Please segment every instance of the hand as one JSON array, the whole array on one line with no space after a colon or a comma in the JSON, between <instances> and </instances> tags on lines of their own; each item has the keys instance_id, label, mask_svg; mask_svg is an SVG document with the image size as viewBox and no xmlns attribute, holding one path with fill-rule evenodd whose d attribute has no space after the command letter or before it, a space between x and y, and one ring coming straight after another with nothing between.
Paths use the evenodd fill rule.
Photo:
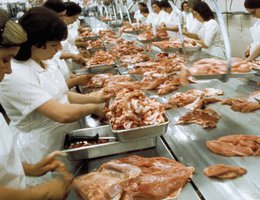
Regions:
<instances>
[{"instance_id":1,"label":"hand","mask_svg":"<svg viewBox=\"0 0 260 200\"><path fill-rule=\"evenodd\" d=\"M105 105L107 104L104 103L100 103L102 104L96 104L96 108L94 114L96 115L101 119L104 117L105 113L104 114Z\"/></svg>"},{"instance_id":2,"label":"hand","mask_svg":"<svg viewBox=\"0 0 260 200\"><path fill-rule=\"evenodd\" d=\"M78 85L84 86L87 85L89 80L93 77L93 75L87 74L85 75L80 75L76 77L77 81L76 80L77 84Z\"/></svg>"},{"instance_id":3,"label":"hand","mask_svg":"<svg viewBox=\"0 0 260 200\"><path fill-rule=\"evenodd\" d=\"M101 98L103 101L107 101L108 100L112 97L116 95L112 93L114 92L111 92L111 89L110 89L106 87L102 89L101 92Z\"/></svg>"},{"instance_id":4,"label":"hand","mask_svg":"<svg viewBox=\"0 0 260 200\"><path fill-rule=\"evenodd\" d=\"M31 192L32 199L39 199L58 200L65 199L69 191L71 185L72 179L68 181L61 178L56 178L54 179L36 187L32 188L31 189L30 194Z\"/></svg>"},{"instance_id":5,"label":"hand","mask_svg":"<svg viewBox=\"0 0 260 200\"><path fill-rule=\"evenodd\" d=\"M72 60L77 63L82 64L86 63L85 62L85 59L80 55L75 55L77 54L73 55Z\"/></svg>"},{"instance_id":6,"label":"hand","mask_svg":"<svg viewBox=\"0 0 260 200\"><path fill-rule=\"evenodd\" d=\"M60 161L55 158L59 156L62 157L66 156L66 154L59 151L56 151L51 153L38 162L34 164L25 163L24 161L23 165L26 176L41 176L45 174L50 171L56 171L61 172L61 174L67 177L69 173L67 171L65 165Z\"/></svg>"}]
</instances>

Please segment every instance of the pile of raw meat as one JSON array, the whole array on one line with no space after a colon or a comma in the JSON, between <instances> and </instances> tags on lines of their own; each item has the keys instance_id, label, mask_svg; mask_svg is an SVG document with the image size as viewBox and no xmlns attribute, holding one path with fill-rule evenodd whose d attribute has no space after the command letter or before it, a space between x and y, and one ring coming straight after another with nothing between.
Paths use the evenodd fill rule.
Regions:
<instances>
[{"instance_id":1,"label":"pile of raw meat","mask_svg":"<svg viewBox=\"0 0 260 200\"><path fill-rule=\"evenodd\" d=\"M115 57L108 52L102 51L104 50L100 50L96 52L95 52L93 56L89 59L86 60L86 67L89 68L93 66L94 65L113 65L115 63L116 59Z\"/></svg>"},{"instance_id":2,"label":"pile of raw meat","mask_svg":"<svg viewBox=\"0 0 260 200\"><path fill-rule=\"evenodd\" d=\"M110 104L106 112L106 116L110 121L113 130L118 130L127 129L145 126L151 125L160 124L165 122L165 111L162 105L155 99L147 98L143 92L139 90L128 91L123 90L118 91L114 100L112 104Z\"/></svg>"},{"instance_id":3,"label":"pile of raw meat","mask_svg":"<svg viewBox=\"0 0 260 200\"><path fill-rule=\"evenodd\" d=\"M101 40L102 39L98 39L93 41L92 40L86 41L86 42L88 46L87 47L88 49L93 48L100 48L104 47L104 45Z\"/></svg>"},{"instance_id":4,"label":"pile of raw meat","mask_svg":"<svg viewBox=\"0 0 260 200\"><path fill-rule=\"evenodd\" d=\"M155 37L152 31L153 30L147 30L147 31L137 36L137 39L140 41L146 41L144 42L149 41L164 40L168 40L169 38L169 36L166 30L159 30L156 32L156 36Z\"/></svg>"},{"instance_id":5,"label":"pile of raw meat","mask_svg":"<svg viewBox=\"0 0 260 200\"><path fill-rule=\"evenodd\" d=\"M190 72L194 75L206 75L219 74L223 74L227 73L227 65L226 61L214 58L208 58L206 59L202 59L198 61L193 64L193 67L190 68ZM232 61L232 67L231 69L232 73L245 73L250 72L250 71L252 68L252 64L249 62L242 62L242 59L240 58L233 58Z\"/></svg>"},{"instance_id":6,"label":"pile of raw meat","mask_svg":"<svg viewBox=\"0 0 260 200\"><path fill-rule=\"evenodd\" d=\"M122 75L104 74L98 74L94 75L91 75L91 77L87 82L85 86L85 87L90 88L102 88L112 83L119 83L124 82L131 81L131 77L128 75Z\"/></svg>"},{"instance_id":7,"label":"pile of raw meat","mask_svg":"<svg viewBox=\"0 0 260 200\"><path fill-rule=\"evenodd\" d=\"M167 41L163 41L153 42L153 46L154 45L160 48L161 49L165 50L177 48L182 48L182 46L181 42L179 38L171 38L171 39ZM200 45L193 40L188 38L185 38L184 41L184 47L199 47Z\"/></svg>"},{"instance_id":8,"label":"pile of raw meat","mask_svg":"<svg viewBox=\"0 0 260 200\"><path fill-rule=\"evenodd\" d=\"M245 113L250 112L257 110L259 110L260 108L260 103L256 102L250 102L246 100L239 98L229 98L227 99L222 101L222 104L226 105L230 105L232 110L239 112Z\"/></svg>"},{"instance_id":9,"label":"pile of raw meat","mask_svg":"<svg viewBox=\"0 0 260 200\"><path fill-rule=\"evenodd\" d=\"M118 200L154 200L171 199L176 198L182 189L192 176L195 168L183 166L184 165L173 160L161 157L146 158L134 155L124 158L110 161L100 166L97 171L79 177L74 180L74 185L81 197L85 200L117 199Z\"/></svg>"},{"instance_id":10,"label":"pile of raw meat","mask_svg":"<svg viewBox=\"0 0 260 200\"><path fill-rule=\"evenodd\" d=\"M224 136L219 138L216 140L207 141L207 146L209 150L217 154L219 154L225 156L260 156L260 136L248 135L227 135L229 136Z\"/></svg>"}]
</instances>

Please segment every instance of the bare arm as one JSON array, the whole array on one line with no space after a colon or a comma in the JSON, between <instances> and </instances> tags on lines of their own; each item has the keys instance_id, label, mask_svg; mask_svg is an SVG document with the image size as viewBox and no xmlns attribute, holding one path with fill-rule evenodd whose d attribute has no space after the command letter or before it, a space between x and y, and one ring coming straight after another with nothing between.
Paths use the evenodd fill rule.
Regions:
<instances>
[{"instance_id":1,"label":"bare arm","mask_svg":"<svg viewBox=\"0 0 260 200\"><path fill-rule=\"evenodd\" d=\"M62 104L52 99L42 105L38 108L35 110L38 112L55 121L62 123L69 123L74 122L86 116L87 115L93 114L102 115L104 105L100 104Z\"/></svg>"},{"instance_id":2,"label":"bare arm","mask_svg":"<svg viewBox=\"0 0 260 200\"><path fill-rule=\"evenodd\" d=\"M183 31L183 35L188 36L186 37L192 38L198 40L199 40L199 38L197 34L186 32L188 31Z\"/></svg>"},{"instance_id":3,"label":"bare arm","mask_svg":"<svg viewBox=\"0 0 260 200\"><path fill-rule=\"evenodd\" d=\"M71 74L70 78L67 80L66 81L67 84L69 89L70 89L76 86L76 85L80 85L82 86L86 85L88 81L92 76L88 75L84 75L76 76L75 74Z\"/></svg>"},{"instance_id":4,"label":"bare arm","mask_svg":"<svg viewBox=\"0 0 260 200\"><path fill-rule=\"evenodd\" d=\"M64 60L71 59L76 62L79 63L85 63L85 62L84 58L80 55L78 55L76 54L63 52L60 57L60 59L66 59Z\"/></svg>"},{"instance_id":5,"label":"bare arm","mask_svg":"<svg viewBox=\"0 0 260 200\"><path fill-rule=\"evenodd\" d=\"M80 94L73 92L69 92L68 98L70 103L76 104L80 104L97 103L103 103L104 101L104 100L103 96L102 91L97 93L95 91L95 95L89 94Z\"/></svg>"},{"instance_id":6,"label":"bare arm","mask_svg":"<svg viewBox=\"0 0 260 200\"><path fill-rule=\"evenodd\" d=\"M260 56L260 45L258 45L254 52L245 60L249 62L254 60L258 57Z\"/></svg>"},{"instance_id":7,"label":"bare arm","mask_svg":"<svg viewBox=\"0 0 260 200\"><path fill-rule=\"evenodd\" d=\"M208 47L204 42L203 40L196 40L197 43L201 45L202 48L208 48Z\"/></svg>"}]
</instances>

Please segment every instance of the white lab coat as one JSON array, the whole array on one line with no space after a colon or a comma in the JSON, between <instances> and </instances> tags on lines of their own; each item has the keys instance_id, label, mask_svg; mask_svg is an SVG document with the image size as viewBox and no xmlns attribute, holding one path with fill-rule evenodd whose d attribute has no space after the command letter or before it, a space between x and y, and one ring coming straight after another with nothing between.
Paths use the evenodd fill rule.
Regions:
<instances>
[{"instance_id":1,"label":"white lab coat","mask_svg":"<svg viewBox=\"0 0 260 200\"><path fill-rule=\"evenodd\" d=\"M138 12L135 12L134 18L140 22L141 23L145 23L146 19L146 18L141 12L140 14L140 10L136 11Z\"/></svg>"},{"instance_id":2,"label":"white lab coat","mask_svg":"<svg viewBox=\"0 0 260 200\"><path fill-rule=\"evenodd\" d=\"M26 185L25 180L25 176L23 168L21 159L20 159L18 151L16 150L15 143L13 135L8 126L4 118L0 112L0 166L0 186L5 187L10 187L20 189L25 188Z\"/></svg>"},{"instance_id":3,"label":"white lab coat","mask_svg":"<svg viewBox=\"0 0 260 200\"><path fill-rule=\"evenodd\" d=\"M180 13L175 13L173 10L169 15L167 12L167 16L164 22L166 25L166 27L171 27L178 26L177 16L178 17L179 17L181 25L182 23L182 16L181 18Z\"/></svg>"},{"instance_id":4,"label":"white lab coat","mask_svg":"<svg viewBox=\"0 0 260 200\"><path fill-rule=\"evenodd\" d=\"M149 15L147 17L145 24L150 25L151 25L154 20L154 24L156 21L157 16L158 18L158 14L154 13L149 13Z\"/></svg>"},{"instance_id":5,"label":"white lab coat","mask_svg":"<svg viewBox=\"0 0 260 200\"><path fill-rule=\"evenodd\" d=\"M186 23L187 19L187 17L192 13L190 12L183 11L181 12L182 14L183 22Z\"/></svg>"},{"instance_id":6,"label":"white lab coat","mask_svg":"<svg viewBox=\"0 0 260 200\"><path fill-rule=\"evenodd\" d=\"M20 152L21 159L31 163L35 163L48 154L53 151L61 148L61 144L64 133L80 128L78 122L62 124L62 123L56 122L36 111L36 109L48 101L53 99L63 104L68 104L68 88L63 76L57 67L50 67L44 69L30 58L28 61L23 62L19 62L15 60L12 60L12 65L13 73L6 76L4 80L1 82L0 93L0 100L8 115L11 120L10 127L14 134L16 132L17 142L17 147Z\"/></svg>"},{"instance_id":7,"label":"white lab coat","mask_svg":"<svg viewBox=\"0 0 260 200\"><path fill-rule=\"evenodd\" d=\"M188 15L186 19L186 26L187 32L192 33L198 34L198 33L202 26L202 23L200 22L195 18L194 18L192 13L188 14Z\"/></svg>"},{"instance_id":8,"label":"white lab coat","mask_svg":"<svg viewBox=\"0 0 260 200\"><path fill-rule=\"evenodd\" d=\"M79 54L79 51L75 44L75 41L78 36L78 26L77 21L72 24L68 26L68 35L67 39L61 42L62 47L62 51L64 52L76 54Z\"/></svg>"},{"instance_id":9,"label":"white lab coat","mask_svg":"<svg viewBox=\"0 0 260 200\"><path fill-rule=\"evenodd\" d=\"M221 35L220 29L218 24L216 20L212 19L210 21L204 22L202 28L199 30L198 35L199 39L204 41L204 43L210 48L203 48L202 50L207 53L214 56L221 58L225 58L223 41Z\"/></svg>"},{"instance_id":10,"label":"white lab coat","mask_svg":"<svg viewBox=\"0 0 260 200\"><path fill-rule=\"evenodd\" d=\"M260 45L260 19L258 19L254 25L254 26L251 27L250 30L253 41L252 45L251 43L250 51L250 55L255 51L258 45ZM260 55L259 57L255 60L260 60Z\"/></svg>"},{"instance_id":11,"label":"white lab coat","mask_svg":"<svg viewBox=\"0 0 260 200\"><path fill-rule=\"evenodd\" d=\"M58 68L63 75L66 81L67 80L71 77L70 76L71 72L67 64L64 59L60 59L62 52L58 51L60 52L58 52L54 55L52 59L46 61L44 62L48 65L59 67Z\"/></svg>"},{"instance_id":12,"label":"white lab coat","mask_svg":"<svg viewBox=\"0 0 260 200\"><path fill-rule=\"evenodd\" d=\"M156 15L155 21L155 25L158 26L160 26L163 22L164 24L167 19L169 14L162 9L161 9L157 16Z\"/></svg>"}]
</instances>

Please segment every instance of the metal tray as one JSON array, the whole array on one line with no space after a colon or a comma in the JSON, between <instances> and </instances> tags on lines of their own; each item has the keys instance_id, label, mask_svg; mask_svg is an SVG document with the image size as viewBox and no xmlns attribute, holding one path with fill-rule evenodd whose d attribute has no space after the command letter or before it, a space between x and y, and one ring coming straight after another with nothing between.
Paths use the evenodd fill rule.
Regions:
<instances>
[{"instance_id":1,"label":"metal tray","mask_svg":"<svg viewBox=\"0 0 260 200\"><path fill-rule=\"evenodd\" d=\"M92 66L88 68L89 73L99 74L102 73L109 73L116 74L116 65L114 64L109 65L105 64L101 64L99 65L90 65Z\"/></svg>"},{"instance_id":2,"label":"metal tray","mask_svg":"<svg viewBox=\"0 0 260 200\"><path fill-rule=\"evenodd\" d=\"M146 138L141 140L137 140L123 143L118 141L114 142L83 147L76 148L72 149L68 149L64 150L64 146L65 142L64 140L63 144L62 151L67 153L69 159L72 160L78 160L94 158L116 154L120 154L121 153L126 152L143 149L154 147L156 146L156 139L155 137L153 138ZM112 132L108 125L107 126L103 126L94 128L89 128L77 130L67 133L73 136L93 136L97 134L95 133L99 133L99 136L104 137L112 137L116 136ZM64 134L64 139L65 140L65 136Z\"/></svg>"},{"instance_id":3,"label":"metal tray","mask_svg":"<svg viewBox=\"0 0 260 200\"><path fill-rule=\"evenodd\" d=\"M99 35L95 35L95 36L86 37L82 37L83 42L84 41L93 40L97 40L99 37Z\"/></svg>"},{"instance_id":4,"label":"metal tray","mask_svg":"<svg viewBox=\"0 0 260 200\"><path fill-rule=\"evenodd\" d=\"M147 139L163 135L164 134L167 132L167 128L170 121L169 120L165 115L165 122L161 124L155 125L144 126L135 128L120 130L116 130L112 129L112 126L110 126L113 133L115 134L119 141L120 141L124 142L133 140L137 141L141 139L141 138L146 139Z\"/></svg>"},{"instance_id":5,"label":"metal tray","mask_svg":"<svg viewBox=\"0 0 260 200\"><path fill-rule=\"evenodd\" d=\"M256 72L252 70L251 72L245 73L232 73L227 76L230 78L248 78L254 75L255 73L256 75ZM210 75L192 75L194 78L202 80L205 79L221 79L223 75L224 74L214 74Z\"/></svg>"},{"instance_id":6,"label":"metal tray","mask_svg":"<svg viewBox=\"0 0 260 200\"><path fill-rule=\"evenodd\" d=\"M106 47L104 46L101 47L89 48L86 49L90 51L88 52L95 53L97 51L101 50L106 51Z\"/></svg>"},{"instance_id":7,"label":"metal tray","mask_svg":"<svg viewBox=\"0 0 260 200\"><path fill-rule=\"evenodd\" d=\"M140 40L137 38L138 41L144 43L148 43L160 41L168 40L171 38L169 37L161 39L163 38L158 38L156 37L150 40Z\"/></svg>"}]
</instances>

